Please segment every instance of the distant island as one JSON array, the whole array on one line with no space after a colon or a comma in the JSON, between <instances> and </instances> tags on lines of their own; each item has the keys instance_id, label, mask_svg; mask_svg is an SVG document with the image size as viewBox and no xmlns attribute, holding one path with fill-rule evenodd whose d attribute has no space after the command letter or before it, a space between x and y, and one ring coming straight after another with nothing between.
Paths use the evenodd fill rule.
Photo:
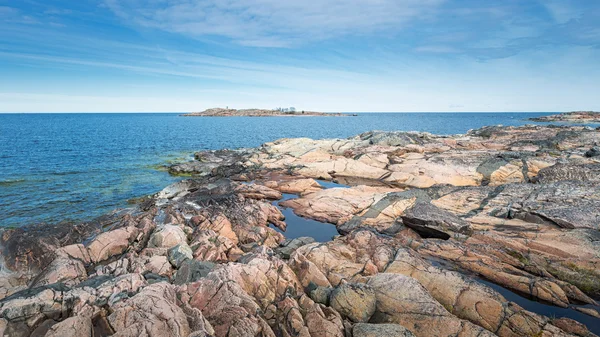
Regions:
<instances>
[{"instance_id":1,"label":"distant island","mask_svg":"<svg viewBox=\"0 0 600 337\"><path fill-rule=\"evenodd\" d=\"M274 109L241 109L217 108L213 108L200 112L194 112L182 115L180 116L205 117L226 117L237 116L260 117L287 116L356 116L356 114L328 113L310 111L298 110L292 108L280 109L282 108Z\"/></svg>"},{"instance_id":2,"label":"distant island","mask_svg":"<svg viewBox=\"0 0 600 337\"><path fill-rule=\"evenodd\" d=\"M530 120L540 122L561 122L584 123L600 123L600 112L588 111L575 111L571 112L539 117L530 118Z\"/></svg>"}]
</instances>

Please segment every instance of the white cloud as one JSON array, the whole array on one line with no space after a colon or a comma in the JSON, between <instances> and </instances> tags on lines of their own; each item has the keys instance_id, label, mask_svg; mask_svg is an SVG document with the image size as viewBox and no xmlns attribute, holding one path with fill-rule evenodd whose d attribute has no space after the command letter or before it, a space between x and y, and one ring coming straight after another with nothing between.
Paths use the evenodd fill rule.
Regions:
<instances>
[{"instance_id":1,"label":"white cloud","mask_svg":"<svg viewBox=\"0 0 600 337\"><path fill-rule=\"evenodd\" d=\"M243 45L278 47L297 45L303 42L357 34L361 35L384 31L397 31L409 22L416 19L430 16L444 0L236 0L156 0L152 1L136 0L105 0L105 4L116 14L124 20L141 26L155 28L196 37L209 36L216 36L229 38Z\"/></svg>"},{"instance_id":2,"label":"white cloud","mask_svg":"<svg viewBox=\"0 0 600 337\"><path fill-rule=\"evenodd\" d=\"M445 54L458 53L461 51L460 50L454 47L443 45L423 45L425 46L420 46L415 48L414 51L418 52L427 53L438 53Z\"/></svg>"},{"instance_id":3,"label":"white cloud","mask_svg":"<svg viewBox=\"0 0 600 337\"><path fill-rule=\"evenodd\" d=\"M542 3L546 8L552 16L557 23L566 23L573 19L579 18L583 13L580 7L576 6L572 3L565 2L560 0L544 0Z\"/></svg>"}]
</instances>

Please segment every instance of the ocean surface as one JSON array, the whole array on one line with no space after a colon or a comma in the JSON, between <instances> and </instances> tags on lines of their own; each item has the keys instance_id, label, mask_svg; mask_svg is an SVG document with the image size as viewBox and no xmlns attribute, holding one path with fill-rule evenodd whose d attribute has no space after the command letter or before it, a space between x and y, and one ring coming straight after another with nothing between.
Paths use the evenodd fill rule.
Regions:
<instances>
[{"instance_id":1,"label":"ocean surface","mask_svg":"<svg viewBox=\"0 0 600 337\"><path fill-rule=\"evenodd\" d=\"M372 130L413 130L444 134L464 133L470 129L488 125L512 125L533 124L527 118L550 113L399 113L395 114L363 113L355 117L271 117L267 118L237 117L181 117L176 114L0 114L0 227L17 226L41 222L52 223L90 219L117 208L127 207L127 199L155 193L180 178L171 176L159 167L170 162L191 159L194 151L210 149L252 147L284 137L344 138Z\"/></svg>"}]
</instances>

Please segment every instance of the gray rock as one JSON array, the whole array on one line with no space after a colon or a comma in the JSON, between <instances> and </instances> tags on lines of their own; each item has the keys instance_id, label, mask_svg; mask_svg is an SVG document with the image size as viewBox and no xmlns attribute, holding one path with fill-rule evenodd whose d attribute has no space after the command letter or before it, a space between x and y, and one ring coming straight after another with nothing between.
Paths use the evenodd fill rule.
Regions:
<instances>
[{"instance_id":1,"label":"gray rock","mask_svg":"<svg viewBox=\"0 0 600 337\"><path fill-rule=\"evenodd\" d=\"M391 337L414 337L414 335L407 329L397 324L377 324L359 323L355 324L352 330L352 337L378 337L382 336Z\"/></svg>"},{"instance_id":2,"label":"gray rock","mask_svg":"<svg viewBox=\"0 0 600 337\"><path fill-rule=\"evenodd\" d=\"M184 261L193 259L193 252L187 243L182 243L169 249L167 253L168 259L171 264L175 269L179 268Z\"/></svg>"},{"instance_id":3,"label":"gray rock","mask_svg":"<svg viewBox=\"0 0 600 337\"><path fill-rule=\"evenodd\" d=\"M394 132L380 131L371 131L359 135L361 140L368 140L370 144L376 145L391 146L405 146L411 144L423 144L425 139L430 135L425 133L407 132L402 132L398 131Z\"/></svg>"},{"instance_id":4,"label":"gray rock","mask_svg":"<svg viewBox=\"0 0 600 337\"><path fill-rule=\"evenodd\" d=\"M568 229L579 228L588 228L597 230L600 225L600 183L589 181L578 181L567 180L546 184L512 184L504 186L501 192L488 202L496 206L490 215L499 217L514 218L534 223L553 225Z\"/></svg>"},{"instance_id":5,"label":"gray rock","mask_svg":"<svg viewBox=\"0 0 600 337\"><path fill-rule=\"evenodd\" d=\"M336 289L332 291L330 298L330 306L337 311L343 316L354 322L367 322L375 312L376 308L376 295L374 290L369 286L365 284L359 284L347 283L337 287Z\"/></svg>"},{"instance_id":6,"label":"gray rock","mask_svg":"<svg viewBox=\"0 0 600 337\"><path fill-rule=\"evenodd\" d=\"M600 156L600 147L596 146L594 146L589 150L585 152L585 156L589 158L596 157Z\"/></svg>"},{"instance_id":7,"label":"gray rock","mask_svg":"<svg viewBox=\"0 0 600 337\"><path fill-rule=\"evenodd\" d=\"M205 261L187 260L182 263L180 267L176 273L175 278L173 283L176 285L181 285L199 280L199 279L207 276L216 266L214 263Z\"/></svg>"},{"instance_id":8,"label":"gray rock","mask_svg":"<svg viewBox=\"0 0 600 337\"><path fill-rule=\"evenodd\" d=\"M276 249L276 252L282 255L284 259L289 259L294 252L299 248L305 245L310 244L316 242L314 238L310 237L300 237L290 240L286 240L282 245L282 246Z\"/></svg>"},{"instance_id":9,"label":"gray rock","mask_svg":"<svg viewBox=\"0 0 600 337\"><path fill-rule=\"evenodd\" d=\"M414 230L420 235L425 238L439 238L447 240L451 236L448 232L454 232L466 234L470 233L470 224L459 218L455 215L447 211L441 209L428 202L417 202L414 206L407 210L402 217L403 224Z\"/></svg>"},{"instance_id":10,"label":"gray rock","mask_svg":"<svg viewBox=\"0 0 600 337\"><path fill-rule=\"evenodd\" d=\"M333 288L330 287L318 286L317 287L312 281L307 290L309 297L315 302L329 306L330 298Z\"/></svg>"},{"instance_id":11,"label":"gray rock","mask_svg":"<svg viewBox=\"0 0 600 337\"><path fill-rule=\"evenodd\" d=\"M540 170L535 180L538 183L549 183L568 180L577 181L600 181L600 164L586 164L582 165L564 164L557 164Z\"/></svg>"}]
</instances>

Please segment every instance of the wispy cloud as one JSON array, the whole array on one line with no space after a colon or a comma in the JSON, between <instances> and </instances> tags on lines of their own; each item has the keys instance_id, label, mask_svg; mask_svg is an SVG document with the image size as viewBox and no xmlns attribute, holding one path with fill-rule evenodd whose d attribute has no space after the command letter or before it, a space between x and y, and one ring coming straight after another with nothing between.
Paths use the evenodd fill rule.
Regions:
<instances>
[{"instance_id":1,"label":"wispy cloud","mask_svg":"<svg viewBox=\"0 0 600 337\"><path fill-rule=\"evenodd\" d=\"M105 4L122 19L146 27L157 28L196 37L214 36L227 38L244 45L266 47L294 46L305 42L357 34L362 35L380 32L397 31L411 21L431 15L444 0L377 0L373 1L355 0L307 0L301 1L257 0L224 1L218 0L184 0L176 1L160 0L154 1L132 0L105 0Z\"/></svg>"}]
</instances>

